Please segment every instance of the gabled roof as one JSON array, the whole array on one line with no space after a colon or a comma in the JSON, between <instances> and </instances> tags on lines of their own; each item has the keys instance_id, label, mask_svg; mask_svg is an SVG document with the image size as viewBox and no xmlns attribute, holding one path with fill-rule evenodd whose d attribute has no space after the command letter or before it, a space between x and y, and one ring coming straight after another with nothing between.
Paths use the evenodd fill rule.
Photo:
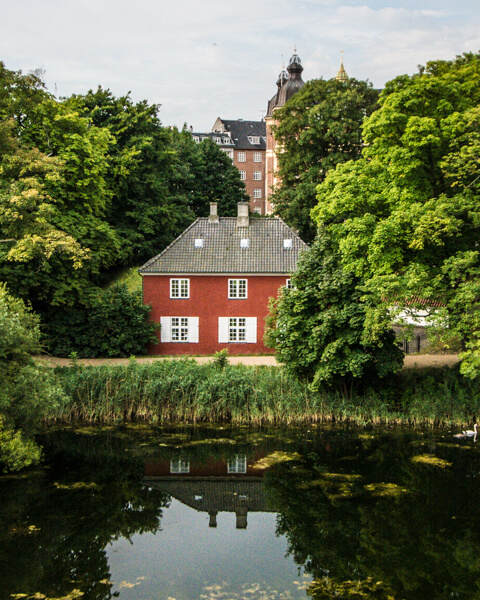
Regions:
<instances>
[{"instance_id":1,"label":"gabled roof","mask_svg":"<svg viewBox=\"0 0 480 600\"><path fill-rule=\"evenodd\" d=\"M151 274L174 273L193 274L291 274L295 269L301 252L307 249L307 245L279 217L267 218L250 218L248 227L238 227L237 217L220 217L217 222L211 222L208 217L198 219L188 228L169 246L162 252L150 260L139 269L140 275ZM249 240L247 248L241 248L241 240ZM284 240L291 240L291 248L284 248ZM195 247L195 240L203 240L202 247Z\"/></svg>"},{"instance_id":2,"label":"gabled roof","mask_svg":"<svg viewBox=\"0 0 480 600\"><path fill-rule=\"evenodd\" d=\"M182 479L169 477L150 477L143 479L150 486L159 488L184 504L202 512L234 512L241 506L247 507L249 512L259 511L263 512L274 511L268 507L263 484L261 478L250 478L242 477L237 479L216 477L215 479L183 477Z\"/></svg>"}]
</instances>

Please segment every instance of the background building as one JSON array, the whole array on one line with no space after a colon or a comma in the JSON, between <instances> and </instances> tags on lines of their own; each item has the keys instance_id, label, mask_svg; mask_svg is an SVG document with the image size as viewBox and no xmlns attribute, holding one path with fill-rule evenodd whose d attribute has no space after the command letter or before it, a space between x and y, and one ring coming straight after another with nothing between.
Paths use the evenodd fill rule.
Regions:
<instances>
[{"instance_id":1,"label":"background building","mask_svg":"<svg viewBox=\"0 0 480 600\"><path fill-rule=\"evenodd\" d=\"M276 156L277 146L275 138L272 132L272 127L275 122L275 118L274 114L277 109L283 107L290 98L305 85L301 76L303 69L299 56L295 52L291 57L286 71L282 70L277 81L277 92L268 103L267 113L265 117L266 133L266 169L265 192L265 214L271 214L273 211L273 207L269 199L274 187L278 182L276 177L277 165L277 161Z\"/></svg>"},{"instance_id":2,"label":"background building","mask_svg":"<svg viewBox=\"0 0 480 600\"><path fill-rule=\"evenodd\" d=\"M275 111L284 106L289 99L305 85L302 79L303 66L296 50L290 59L286 70L282 70L278 77L276 94L269 100L266 115L263 121L227 120L217 118L210 132L198 133L192 132L194 141L199 142L208 137L218 144L231 158L235 166L239 169L241 178L245 182L247 192L250 197L250 211L263 215L273 214L273 205L269 199L275 186L279 184L277 174L277 144L271 128L275 125ZM342 57L341 65L335 79L344 82L348 81L348 76L344 68Z\"/></svg>"},{"instance_id":3,"label":"background building","mask_svg":"<svg viewBox=\"0 0 480 600\"><path fill-rule=\"evenodd\" d=\"M247 193L250 198L250 210L259 214L265 214L265 160L266 138L266 127L263 121L225 120L218 117L210 132L200 133L192 132L193 140L199 143L208 136L228 154L239 171L241 179L245 184Z\"/></svg>"}]
</instances>

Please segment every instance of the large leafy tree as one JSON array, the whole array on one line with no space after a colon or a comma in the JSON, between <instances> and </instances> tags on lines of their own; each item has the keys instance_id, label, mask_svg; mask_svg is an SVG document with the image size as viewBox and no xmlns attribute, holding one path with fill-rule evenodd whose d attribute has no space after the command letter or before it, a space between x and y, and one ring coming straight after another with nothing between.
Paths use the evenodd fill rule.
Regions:
<instances>
[{"instance_id":1,"label":"large leafy tree","mask_svg":"<svg viewBox=\"0 0 480 600\"><path fill-rule=\"evenodd\" d=\"M32 116L9 151L3 154L0 166L0 275L14 291L31 300L37 310L41 310L52 303L57 305L70 304L85 297L90 283L105 269L114 263L119 254L120 242L113 228L104 219L110 196L106 181L108 145L113 141L107 131L92 126L88 119L49 98L32 110Z\"/></svg>"},{"instance_id":2,"label":"large leafy tree","mask_svg":"<svg viewBox=\"0 0 480 600\"><path fill-rule=\"evenodd\" d=\"M451 61L430 62L415 75L399 77L387 84L380 98L380 108L364 124L365 148L361 160L339 165L318 188L318 204L312 213L316 224L327 228L338 242L344 269L364 279L367 291L376 294L378 308L386 302L393 306L414 308L426 299L442 303L445 308L436 312L438 319L448 316L449 329L458 332L463 340L465 351L462 372L473 376L480 371L480 253L477 245L480 235L480 177L479 173L480 139L480 54L466 54Z\"/></svg>"},{"instance_id":3,"label":"large leafy tree","mask_svg":"<svg viewBox=\"0 0 480 600\"><path fill-rule=\"evenodd\" d=\"M162 126L158 117L159 105L150 105L145 101L133 103L129 95L114 97L110 91L99 87L95 92L91 91L82 96L73 96L65 101L67 105L74 108L90 119L95 126L108 131L116 142L110 147L108 157L109 163L108 180L111 197L106 218L122 240L121 256L122 264L137 265L170 243L195 217L186 197L177 191L178 161L172 144L171 131Z\"/></svg>"},{"instance_id":4,"label":"large leafy tree","mask_svg":"<svg viewBox=\"0 0 480 600\"><path fill-rule=\"evenodd\" d=\"M63 400L63 394L54 379L51 370L35 365L30 354L40 351L40 320L23 301L11 295L4 284L0 284L0 462L0 470L17 470L38 461L40 457L40 450L31 436L41 420Z\"/></svg>"},{"instance_id":5,"label":"large leafy tree","mask_svg":"<svg viewBox=\"0 0 480 600\"><path fill-rule=\"evenodd\" d=\"M194 207L196 216L209 216L209 202L217 202L219 214L223 216L235 216L237 211L237 203L242 202L248 202L249 198L245 190L245 184L241 181L239 172L225 152L220 149L211 139L207 138L200 143L197 148L199 161L195 175L194 184L197 191Z\"/></svg>"},{"instance_id":6,"label":"large leafy tree","mask_svg":"<svg viewBox=\"0 0 480 600\"><path fill-rule=\"evenodd\" d=\"M315 227L309 213L316 203L316 187L337 164L359 158L363 147L361 126L365 116L371 114L376 106L378 93L368 82L351 79L345 83L334 80L311 80L280 109L275 114L278 124L274 131L275 137L281 149L278 153L278 172L281 182L272 197L276 212L290 225L298 230L302 238L309 243L315 237Z\"/></svg>"},{"instance_id":7,"label":"large leafy tree","mask_svg":"<svg viewBox=\"0 0 480 600\"><path fill-rule=\"evenodd\" d=\"M196 217L204 217L209 215L209 202L218 202L218 212L220 216L235 216L238 202L249 201L244 184L241 180L238 169L234 166L231 160L221 148L210 139L206 139L199 143L195 142L186 128L181 131L175 129L171 131L173 146L176 158L176 182L178 193L183 195Z\"/></svg>"},{"instance_id":8,"label":"large leafy tree","mask_svg":"<svg viewBox=\"0 0 480 600\"><path fill-rule=\"evenodd\" d=\"M29 299L39 311L49 304L71 304L78 297L84 296L90 278L111 263L117 251L119 244L113 231L102 219L109 200L109 194L105 179L107 167L106 153L113 140L106 131L93 127L90 121L52 98L45 90L39 74L24 75L20 72L10 71L0 64L0 278L8 283L13 292Z\"/></svg>"},{"instance_id":9,"label":"large leafy tree","mask_svg":"<svg viewBox=\"0 0 480 600\"><path fill-rule=\"evenodd\" d=\"M312 382L314 387L333 386L342 390L348 396L356 386L368 378L379 376L383 377L401 367L404 356L395 344L393 331L386 329L377 332L373 337L367 327L367 302L359 288L359 279L352 273L346 272L342 267L338 250L335 244L326 233L320 232L309 250L302 254L296 271L292 277L292 289L284 289L267 320L266 343L276 349L278 360L285 363L287 368L298 377Z\"/></svg>"}]
</instances>

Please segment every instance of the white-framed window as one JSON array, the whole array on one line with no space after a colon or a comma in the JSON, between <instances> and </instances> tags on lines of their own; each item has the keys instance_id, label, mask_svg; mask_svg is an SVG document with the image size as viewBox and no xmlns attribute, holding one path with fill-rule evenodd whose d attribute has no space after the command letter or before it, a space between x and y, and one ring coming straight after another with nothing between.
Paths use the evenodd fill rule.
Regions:
<instances>
[{"instance_id":1,"label":"white-framed window","mask_svg":"<svg viewBox=\"0 0 480 600\"><path fill-rule=\"evenodd\" d=\"M244 170L240 170L240 179L243 181L247 180L246 179L246 171Z\"/></svg>"},{"instance_id":2,"label":"white-framed window","mask_svg":"<svg viewBox=\"0 0 480 600\"><path fill-rule=\"evenodd\" d=\"M215 135L213 139L216 144L220 144L222 143L222 139L219 137L215 137Z\"/></svg>"},{"instance_id":3,"label":"white-framed window","mask_svg":"<svg viewBox=\"0 0 480 600\"><path fill-rule=\"evenodd\" d=\"M253 157L253 162L260 163L262 162L262 153L260 152L254 152Z\"/></svg>"},{"instance_id":4,"label":"white-framed window","mask_svg":"<svg viewBox=\"0 0 480 600\"><path fill-rule=\"evenodd\" d=\"M233 160L234 156L233 150L231 149L225 148L221 148L223 152L225 152L229 158Z\"/></svg>"},{"instance_id":5,"label":"white-framed window","mask_svg":"<svg viewBox=\"0 0 480 600\"><path fill-rule=\"evenodd\" d=\"M228 299L243 299L247 298L247 279L228 279Z\"/></svg>"},{"instance_id":6,"label":"white-framed window","mask_svg":"<svg viewBox=\"0 0 480 600\"><path fill-rule=\"evenodd\" d=\"M229 342L246 342L246 317L229 317Z\"/></svg>"},{"instance_id":7,"label":"white-framed window","mask_svg":"<svg viewBox=\"0 0 480 600\"><path fill-rule=\"evenodd\" d=\"M218 321L219 343L257 343L257 317L219 317Z\"/></svg>"},{"instance_id":8,"label":"white-framed window","mask_svg":"<svg viewBox=\"0 0 480 600\"><path fill-rule=\"evenodd\" d=\"M253 212L260 215L262 214L262 210L261 207L254 207L253 210Z\"/></svg>"},{"instance_id":9,"label":"white-framed window","mask_svg":"<svg viewBox=\"0 0 480 600\"><path fill-rule=\"evenodd\" d=\"M188 460L177 459L173 460L170 460L170 474L188 474L190 471L190 465Z\"/></svg>"},{"instance_id":10,"label":"white-framed window","mask_svg":"<svg viewBox=\"0 0 480 600\"><path fill-rule=\"evenodd\" d=\"M249 142L253 145L259 145L260 143L260 137L258 136L248 136Z\"/></svg>"},{"instance_id":11,"label":"white-framed window","mask_svg":"<svg viewBox=\"0 0 480 600\"><path fill-rule=\"evenodd\" d=\"M188 317L171 317L171 342L188 342L189 322Z\"/></svg>"},{"instance_id":12,"label":"white-framed window","mask_svg":"<svg viewBox=\"0 0 480 600\"><path fill-rule=\"evenodd\" d=\"M160 318L161 329L160 332L160 341L163 343L198 343L199 339L199 317L184 317L186 316L173 317L169 316Z\"/></svg>"},{"instance_id":13,"label":"white-framed window","mask_svg":"<svg viewBox=\"0 0 480 600\"><path fill-rule=\"evenodd\" d=\"M253 180L257 180L257 181L262 179L262 175L261 171L255 170L253 173Z\"/></svg>"},{"instance_id":14,"label":"white-framed window","mask_svg":"<svg viewBox=\"0 0 480 600\"><path fill-rule=\"evenodd\" d=\"M253 190L253 198L256 199L261 199L262 197L262 190L258 188L257 188Z\"/></svg>"},{"instance_id":15,"label":"white-framed window","mask_svg":"<svg viewBox=\"0 0 480 600\"><path fill-rule=\"evenodd\" d=\"M237 158L238 162L246 162L246 152L238 152L237 154Z\"/></svg>"},{"instance_id":16,"label":"white-framed window","mask_svg":"<svg viewBox=\"0 0 480 600\"><path fill-rule=\"evenodd\" d=\"M286 281L285 287L288 289L293 289L292 283L290 278L287 278Z\"/></svg>"},{"instance_id":17,"label":"white-framed window","mask_svg":"<svg viewBox=\"0 0 480 600\"><path fill-rule=\"evenodd\" d=\"M247 471L247 459L246 455L236 455L233 459L229 459L227 463L227 473L238 473L245 474Z\"/></svg>"},{"instance_id":18,"label":"white-framed window","mask_svg":"<svg viewBox=\"0 0 480 600\"><path fill-rule=\"evenodd\" d=\"M170 298L176 298L189 299L189 279L181 279L171 278L170 281Z\"/></svg>"},{"instance_id":19,"label":"white-framed window","mask_svg":"<svg viewBox=\"0 0 480 600\"><path fill-rule=\"evenodd\" d=\"M200 137L198 136L193 136L193 140L198 143L200 142Z\"/></svg>"}]
</instances>

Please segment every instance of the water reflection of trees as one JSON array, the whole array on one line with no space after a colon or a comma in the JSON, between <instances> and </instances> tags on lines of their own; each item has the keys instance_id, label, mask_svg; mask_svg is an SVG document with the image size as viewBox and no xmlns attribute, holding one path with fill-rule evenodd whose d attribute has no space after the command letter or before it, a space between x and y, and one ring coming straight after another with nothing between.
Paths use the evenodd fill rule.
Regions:
<instances>
[{"instance_id":1,"label":"water reflection of trees","mask_svg":"<svg viewBox=\"0 0 480 600\"><path fill-rule=\"evenodd\" d=\"M268 504L278 512L277 533L286 535L293 558L320 582L314 597L327 599L342 589L342 598L353 598L355 593L380 599L391 597L408 600L480 597L480 446L429 435L421 436L412 433L376 435L356 431L294 430L263 431L206 429L163 430L158 437L138 432L131 436L60 432L45 441L49 468L23 477L0 479L0 572L3 576L0 598L9 598L11 593L41 593L56 599L75 589L81 589L85 599L108 600L115 592L111 583L106 548L111 540L158 529L170 497L158 489L142 485L144 461L158 456L169 461L181 455L192 462L227 460L242 452L250 463L263 455L266 468L264 479Z\"/></svg>"},{"instance_id":2,"label":"water reflection of trees","mask_svg":"<svg viewBox=\"0 0 480 600\"><path fill-rule=\"evenodd\" d=\"M265 477L270 498L279 512L276 532L287 536L290 551L298 564L303 564L315 579L329 578L330 583L357 580L383 581L393 590L395 598L423 599L480 597L480 539L478 534L480 523L480 455L470 446L436 442L433 437L419 440L418 436L389 436L380 437L339 434L327 437L299 461L280 464Z\"/></svg>"},{"instance_id":3,"label":"water reflection of trees","mask_svg":"<svg viewBox=\"0 0 480 600\"><path fill-rule=\"evenodd\" d=\"M83 598L99 600L111 598L113 593L106 551L108 543L122 536L129 538L136 533L159 530L163 509L169 504L169 497L161 491L142 486L143 462L131 457L121 440L79 436L67 433L56 438L55 445L47 448L53 468L27 476L2 480L0 487L0 568L2 575L2 596L9 599L11 594L44 594L50 598L62 597L77 588L84 593Z\"/></svg>"}]
</instances>

